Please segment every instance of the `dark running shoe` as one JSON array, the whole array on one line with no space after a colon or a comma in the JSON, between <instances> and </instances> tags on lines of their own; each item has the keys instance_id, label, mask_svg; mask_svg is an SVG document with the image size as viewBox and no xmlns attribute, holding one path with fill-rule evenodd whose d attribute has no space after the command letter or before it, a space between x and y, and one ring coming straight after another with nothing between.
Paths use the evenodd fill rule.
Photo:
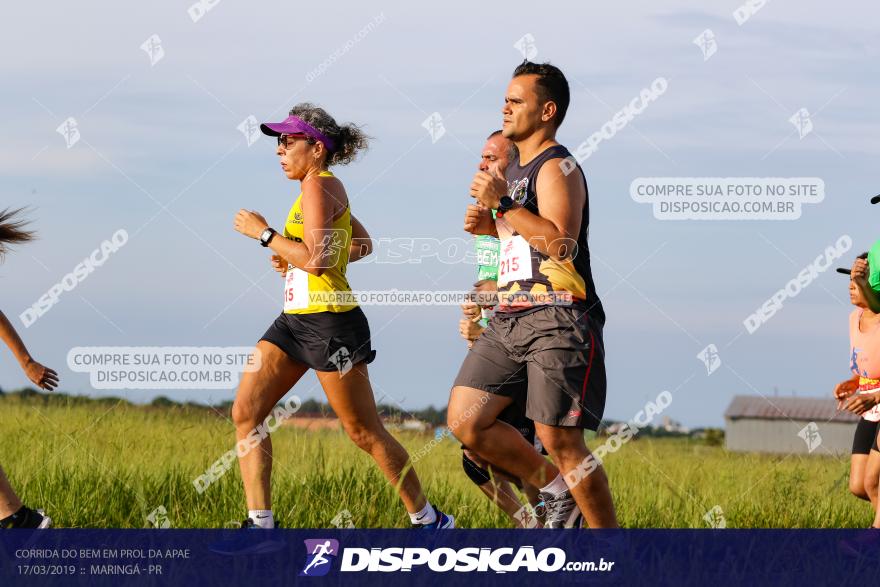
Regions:
<instances>
[{"instance_id":1,"label":"dark running shoe","mask_svg":"<svg viewBox=\"0 0 880 587\"><path fill-rule=\"evenodd\" d=\"M41 509L33 510L23 505L16 513L0 521L0 528L9 529L43 529L51 527L52 521Z\"/></svg>"},{"instance_id":2,"label":"dark running shoe","mask_svg":"<svg viewBox=\"0 0 880 587\"><path fill-rule=\"evenodd\" d=\"M238 528L249 530L263 530L263 532L239 532L235 530L234 522L230 522L232 528L231 532L223 535L231 537L209 545L209 550L215 553L228 556L259 555L277 552L284 548L285 543L274 539L278 534L271 529L264 529L259 526L249 517L240 523ZM280 528L276 523L275 529Z\"/></svg>"},{"instance_id":3,"label":"dark running shoe","mask_svg":"<svg viewBox=\"0 0 880 587\"><path fill-rule=\"evenodd\" d=\"M580 527L582 516L578 508L576 503L569 490L566 490L559 494L555 495L548 492L539 492L539 498L540 502L536 508L543 515L544 521L544 528L558 529Z\"/></svg>"},{"instance_id":4,"label":"dark running shoe","mask_svg":"<svg viewBox=\"0 0 880 587\"><path fill-rule=\"evenodd\" d=\"M258 525L257 525L253 519L250 517L241 522L240 527L242 529L259 529L257 530L265 529ZM274 529L279 529L281 528L280 524L276 521L274 524Z\"/></svg>"}]
</instances>

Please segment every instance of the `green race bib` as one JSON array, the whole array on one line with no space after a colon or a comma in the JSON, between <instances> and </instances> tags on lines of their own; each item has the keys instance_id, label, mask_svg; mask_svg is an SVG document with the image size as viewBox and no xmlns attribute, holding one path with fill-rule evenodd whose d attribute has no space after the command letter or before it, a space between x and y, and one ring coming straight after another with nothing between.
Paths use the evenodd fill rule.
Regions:
<instances>
[{"instance_id":1,"label":"green race bib","mask_svg":"<svg viewBox=\"0 0 880 587\"><path fill-rule=\"evenodd\" d=\"M500 242L497 238L487 235L478 235L475 239L475 250L478 268L478 281L487 280L497 281L498 277L498 273L500 246Z\"/></svg>"},{"instance_id":2,"label":"green race bib","mask_svg":"<svg viewBox=\"0 0 880 587\"><path fill-rule=\"evenodd\" d=\"M870 249L867 260L869 265L868 282L871 287L876 291L880 292L880 240L878 240Z\"/></svg>"}]
</instances>

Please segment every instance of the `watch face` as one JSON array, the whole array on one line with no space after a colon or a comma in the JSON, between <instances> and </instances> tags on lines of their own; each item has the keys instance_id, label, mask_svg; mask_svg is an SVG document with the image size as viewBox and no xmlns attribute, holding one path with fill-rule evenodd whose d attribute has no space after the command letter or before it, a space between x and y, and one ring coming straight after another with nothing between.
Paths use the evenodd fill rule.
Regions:
<instances>
[{"instance_id":1,"label":"watch face","mask_svg":"<svg viewBox=\"0 0 880 587\"><path fill-rule=\"evenodd\" d=\"M514 204L514 200L508 196L503 196L499 202L501 209L507 209L511 208Z\"/></svg>"}]
</instances>

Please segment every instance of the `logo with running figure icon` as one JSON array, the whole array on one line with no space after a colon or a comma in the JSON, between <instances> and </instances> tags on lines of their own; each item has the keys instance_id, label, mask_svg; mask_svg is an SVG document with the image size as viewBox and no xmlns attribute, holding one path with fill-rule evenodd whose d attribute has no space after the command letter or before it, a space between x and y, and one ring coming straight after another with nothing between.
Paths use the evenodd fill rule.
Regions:
<instances>
[{"instance_id":1,"label":"logo with running figure icon","mask_svg":"<svg viewBox=\"0 0 880 587\"><path fill-rule=\"evenodd\" d=\"M254 115L250 115L245 119L236 127L244 136L246 140L247 147L252 146L261 136L259 123Z\"/></svg>"},{"instance_id":2,"label":"logo with running figure icon","mask_svg":"<svg viewBox=\"0 0 880 587\"><path fill-rule=\"evenodd\" d=\"M438 112L434 112L422 122L421 126L427 130L431 138L432 144L436 143L446 132L442 117Z\"/></svg>"},{"instance_id":3,"label":"logo with running figure icon","mask_svg":"<svg viewBox=\"0 0 880 587\"><path fill-rule=\"evenodd\" d=\"M331 539L307 539L304 541L307 554L305 565L299 576L306 576L313 577L326 575L330 570L332 566L332 562L338 554L339 548L339 544L337 540Z\"/></svg>"},{"instance_id":4,"label":"logo with running figure icon","mask_svg":"<svg viewBox=\"0 0 880 587\"><path fill-rule=\"evenodd\" d=\"M75 145L80 139L80 133L76 119L69 117L62 124L57 127L56 131L64 137L67 149L69 149Z\"/></svg>"},{"instance_id":5,"label":"logo with running figure icon","mask_svg":"<svg viewBox=\"0 0 880 587\"><path fill-rule=\"evenodd\" d=\"M808 449L808 452L811 453L819 447L822 443L822 438L818 426L815 422L809 422L797 435L802 438L806 444Z\"/></svg>"},{"instance_id":6,"label":"logo with running figure icon","mask_svg":"<svg viewBox=\"0 0 880 587\"><path fill-rule=\"evenodd\" d=\"M348 529L355 528L353 521L353 517L350 511L346 509L343 509L332 519L330 523L334 526L338 528L346 528Z\"/></svg>"},{"instance_id":7,"label":"logo with running figure icon","mask_svg":"<svg viewBox=\"0 0 880 587\"><path fill-rule=\"evenodd\" d=\"M524 59L533 60L536 56L538 52L538 49L535 42L535 38L531 33L527 33L519 39L513 46L521 53Z\"/></svg>"},{"instance_id":8,"label":"logo with running figure icon","mask_svg":"<svg viewBox=\"0 0 880 587\"><path fill-rule=\"evenodd\" d=\"M722 509L720 505L716 505L703 515L703 520L707 523L710 528L717 529L723 529L727 527L726 520Z\"/></svg>"},{"instance_id":9,"label":"logo with running figure icon","mask_svg":"<svg viewBox=\"0 0 880 587\"><path fill-rule=\"evenodd\" d=\"M798 132L799 138L802 139L812 132L813 128L813 123L809 111L805 108L800 108L796 113L789 118L789 121L794 125Z\"/></svg>"},{"instance_id":10,"label":"logo with running figure icon","mask_svg":"<svg viewBox=\"0 0 880 587\"><path fill-rule=\"evenodd\" d=\"M710 375L721 366L721 359L717 348L715 344L710 344L702 350L697 356L704 364L707 370L707 374Z\"/></svg>"},{"instance_id":11,"label":"logo with running figure icon","mask_svg":"<svg viewBox=\"0 0 880 587\"><path fill-rule=\"evenodd\" d=\"M540 522L539 515L535 508L530 504L526 504L515 513L514 517L519 523L521 528L536 528Z\"/></svg>"},{"instance_id":12,"label":"logo with running figure icon","mask_svg":"<svg viewBox=\"0 0 880 587\"><path fill-rule=\"evenodd\" d=\"M337 351L330 356L330 360L337 368L340 374L340 379L352 369L353 365L351 358L352 356L348 348L342 345Z\"/></svg>"},{"instance_id":13,"label":"logo with running figure icon","mask_svg":"<svg viewBox=\"0 0 880 587\"><path fill-rule=\"evenodd\" d=\"M701 50L704 58L704 62L709 60L717 51L717 43L715 35L711 29L705 29L700 35L693 40L693 43L697 45Z\"/></svg>"},{"instance_id":14,"label":"logo with running figure icon","mask_svg":"<svg viewBox=\"0 0 880 587\"><path fill-rule=\"evenodd\" d=\"M155 66L164 56L165 52L162 46L162 39L156 34L152 34L140 47L149 57L151 67Z\"/></svg>"},{"instance_id":15,"label":"logo with running figure icon","mask_svg":"<svg viewBox=\"0 0 880 587\"><path fill-rule=\"evenodd\" d=\"M343 253L348 254L348 250L345 245L346 233L345 229L314 229L315 240L321 250L320 258L317 261L316 266L322 268L331 268L336 266L341 258Z\"/></svg>"}]
</instances>

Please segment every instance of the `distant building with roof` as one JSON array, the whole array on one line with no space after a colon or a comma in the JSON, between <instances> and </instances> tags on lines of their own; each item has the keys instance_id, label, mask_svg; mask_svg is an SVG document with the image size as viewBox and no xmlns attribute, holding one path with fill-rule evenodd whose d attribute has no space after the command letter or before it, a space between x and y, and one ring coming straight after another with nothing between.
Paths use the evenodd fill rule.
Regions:
<instances>
[{"instance_id":1,"label":"distant building with roof","mask_svg":"<svg viewBox=\"0 0 880 587\"><path fill-rule=\"evenodd\" d=\"M854 430L860 416L837 409L837 400L829 398L768 397L756 396L734 396L724 415L726 424L725 435L727 449L732 451L789 454L837 455L850 453Z\"/></svg>"}]
</instances>

